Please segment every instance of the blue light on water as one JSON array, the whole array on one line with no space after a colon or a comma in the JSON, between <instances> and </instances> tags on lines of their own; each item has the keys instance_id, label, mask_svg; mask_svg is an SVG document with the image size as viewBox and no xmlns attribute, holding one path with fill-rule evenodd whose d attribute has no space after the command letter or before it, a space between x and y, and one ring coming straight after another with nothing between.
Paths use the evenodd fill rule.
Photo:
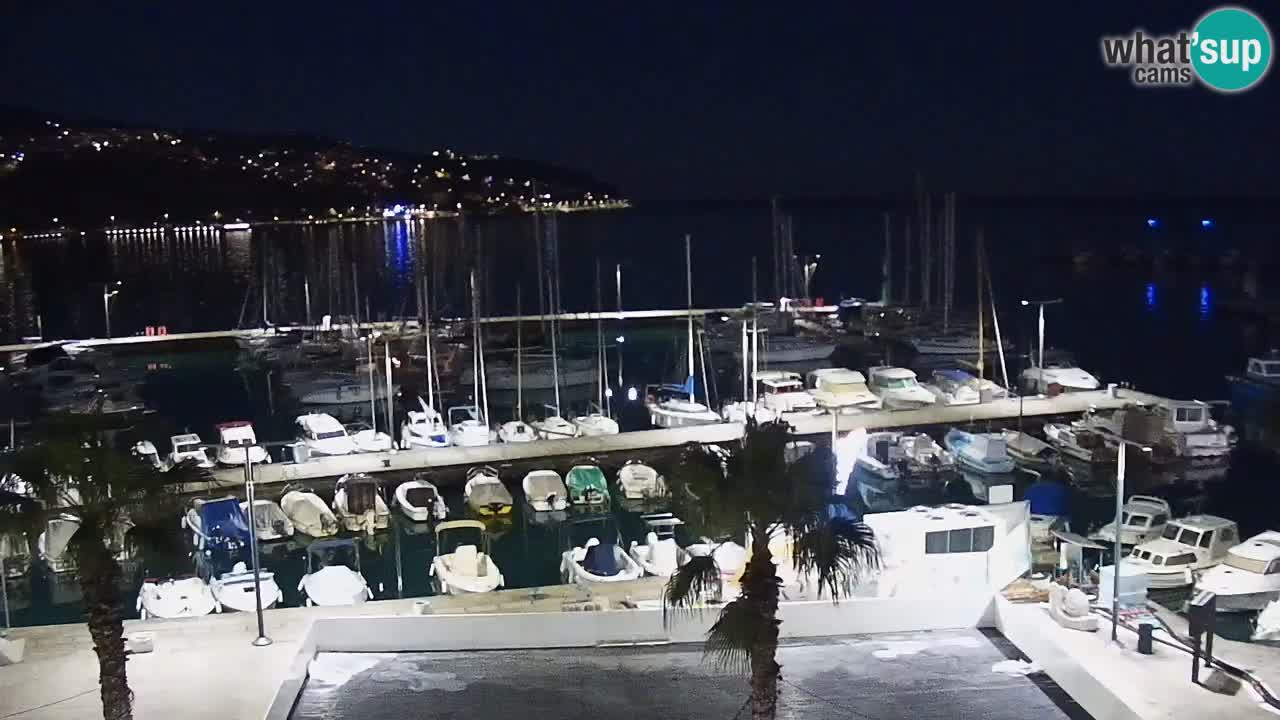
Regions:
<instances>
[{"instance_id":1,"label":"blue light on water","mask_svg":"<svg viewBox=\"0 0 1280 720\"><path fill-rule=\"evenodd\" d=\"M404 206L401 204L396 204L393 208L393 212L397 215L403 214L405 210Z\"/></svg>"},{"instance_id":2,"label":"blue light on water","mask_svg":"<svg viewBox=\"0 0 1280 720\"><path fill-rule=\"evenodd\" d=\"M1149 310L1154 310L1157 303L1157 297L1156 284L1153 282L1149 282L1146 287L1146 305Z\"/></svg>"},{"instance_id":3,"label":"blue light on water","mask_svg":"<svg viewBox=\"0 0 1280 720\"><path fill-rule=\"evenodd\" d=\"M1159 226L1159 222L1158 218L1152 217L1146 218L1146 223L1149 228L1155 228Z\"/></svg>"},{"instance_id":4,"label":"blue light on water","mask_svg":"<svg viewBox=\"0 0 1280 720\"><path fill-rule=\"evenodd\" d=\"M1206 317L1210 314L1211 304L1211 292L1207 283L1200 286L1199 303L1199 312L1202 317Z\"/></svg>"},{"instance_id":5,"label":"blue light on water","mask_svg":"<svg viewBox=\"0 0 1280 720\"><path fill-rule=\"evenodd\" d=\"M1214 227L1214 222L1212 218L1202 218L1200 222L1201 227L1207 229Z\"/></svg>"}]
</instances>

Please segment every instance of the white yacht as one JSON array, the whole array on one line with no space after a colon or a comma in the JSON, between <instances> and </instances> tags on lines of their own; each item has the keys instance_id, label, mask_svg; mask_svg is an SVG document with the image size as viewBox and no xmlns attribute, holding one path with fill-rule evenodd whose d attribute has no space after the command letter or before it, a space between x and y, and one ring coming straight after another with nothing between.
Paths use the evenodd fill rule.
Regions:
<instances>
[{"instance_id":1,"label":"white yacht","mask_svg":"<svg viewBox=\"0 0 1280 720\"><path fill-rule=\"evenodd\" d=\"M217 451L217 460L219 464L230 466L243 466L247 460L251 463L259 463L270 462L270 457L265 449L257 444L256 435L251 422L242 420L221 423L215 426L219 434L220 446Z\"/></svg>"},{"instance_id":2,"label":"white yacht","mask_svg":"<svg viewBox=\"0 0 1280 720\"><path fill-rule=\"evenodd\" d=\"M481 419L479 407L473 405L449 408L448 415L450 428L449 439L452 445L460 447L472 447L488 445L491 440L491 432L489 426Z\"/></svg>"},{"instance_id":3,"label":"white yacht","mask_svg":"<svg viewBox=\"0 0 1280 720\"><path fill-rule=\"evenodd\" d=\"M347 455L356 452L356 446L343 425L330 415L323 413L310 413L296 417L295 422L297 437L307 448L310 456L334 456Z\"/></svg>"},{"instance_id":4,"label":"white yacht","mask_svg":"<svg viewBox=\"0 0 1280 720\"><path fill-rule=\"evenodd\" d=\"M1022 387L1028 391L1046 395L1050 386L1057 385L1067 392L1097 390L1100 386L1098 379L1086 371L1069 362L1048 362L1042 367L1027 368L1021 375Z\"/></svg>"},{"instance_id":5,"label":"white yacht","mask_svg":"<svg viewBox=\"0 0 1280 720\"><path fill-rule=\"evenodd\" d=\"M1160 537L1171 516L1171 510L1168 502L1158 497L1143 495L1132 495L1125 503L1122 509L1120 532L1120 539L1122 547L1131 547ZM1097 530L1090 538L1112 544L1115 540L1115 521L1113 520Z\"/></svg>"},{"instance_id":6,"label":"white yacht","mask_svg":"<svg viewBox=\"0 0 1280 720\"><path fill-rule=\"evenodd\" d=\"M1220 517L1209 515L1197 515L1170 521L1165 527L1160 537L1135 546L1130 555L1124 562L1132 564L1147 574L1149 587L1156 589L1174 588L1192 585L1195 578L1194 573L1215 566L1224 559L1228 550L1239 542L1238 531L1235 522Z\"/></svg>"},{"instance_id":7,"label":"white yacht","mask_svg":"<svg viewBox=\"0 0 1280 720\"><path fill-rule=\"evenodd\" d=\"M870 382L870 390L881 398L885 406L892 409L914 409L934 404L936 400L933 394L920 385L914 372L904 368L884 366L878 366L869 368Z\"/></svg>"},{"instance_id":8,"label":"white yacht","mask_svg":"<svg viewBox=\"0 0 1280 720\"><path fill-rule=\"evenodd\" d=\"M811 371L806 375L806 384L817 405L830 410L851 411L880 409L883 405L882 399L867 387L865 376L860 372L843 368L824 368Z\"/></svg>"},{"instance_id":9,"label":"white yacht","mask_svg":"<svg viewBox=\"0 0 1280 720\"><path fill-rule=\"evenodd\" d=\"M1219 612L1244 611L1258 611L1280 598L1280 531L1269 530L1254 536L1229 549L1221 564L1203 573L1194 586L1197 591L1211 591L1217 596L1216 605Z\"/></svg>"},{"instance_id":10,"label":"white yacht","mask_svg":"<svg viewBox=\"0 0 1280 720\"><path fill-rule=\"evenodd\" d=\"M169 466L175 466L184 462L193 462L200 468L210 468L215 465L198 435L193 433L175 435L170 438L172 449L169 456Z\"/></svg>"},{"instance_id":11,"label":"white yacht","mask_svg":"<svg viewBox=\"0 0 1280 720\"><path fill-rule=\"evenodd\" d=\"M421 410L411 410L406 413L406 419L401 429L401 447L406 448L431 448L448 447L450 443L449 430L439 412L429 405L419 396L418 400Z\"/></svg>"}]
</instances>

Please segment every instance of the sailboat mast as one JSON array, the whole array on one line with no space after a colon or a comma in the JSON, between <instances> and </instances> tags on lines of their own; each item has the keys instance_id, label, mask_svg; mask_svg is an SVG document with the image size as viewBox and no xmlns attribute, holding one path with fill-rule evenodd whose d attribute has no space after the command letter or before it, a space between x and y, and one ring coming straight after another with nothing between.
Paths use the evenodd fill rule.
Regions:
<instances>
[{"instance_id":1,"label":"sailboat mast","mask_svg":"<svg viewBox=\"0 0 1280 720\"><path fill-rule=\"evenodd\" d=\"M550 326L551 343L552 347L553 377L554 385L556 415L559 416L560 412L560 380L558 368L557 333L557 320L556 315L552 315ZM553 295L548 297L548 305L553 305L554 299Z\"/></svg>"},{"instance_id":2,"label":"sailboat mast","mask_svg":"<svg viewBox=\"0 0 1280 720\"><path fill-rule=\"evenodd\" d=\"M978 319L978 360L977 367L979 379L984 377L985 346L984 324L983 287L981 256L983 241L983 233L980 228L977 232L975 252L976 285L977 295Z\"/></svg>"},{"instance_id":3,"label":"sailboat mast","mask_svg":"<svg viewBox=\"0 0 1280 720\"><path fill-rule=\"evenodd\" d=\"M884 233L884 253L882 263L882 277L881 302L887 305L892 302L892 232L891 216L886 212L883 217Z\"/></svg>"},{"instance_id":4,"label":"sailboat mast","mask_svg":"<svg viewBox=\"0 0 1280 720\"><path fill-rule=\"evenodd\" d=\"M1003 347L998 315L989 267L986 258L984 244L980 249L980 262L982 263L988 297L990 298L994 333L1001 370L1003 385L1008 389L1009 383L1006 360Z\"/></svg>"},{"instance_id":5,"label":"sailboat mast","mask_svg":"<svg viewBox=\"0 0 1280 720\"><path fill-rule=\"evenodd\" d=\"M693 379L694 375L694 328L692 298L691 242L691 234L685 234L685 241L687 292L687 321L688 359L689 401L695 403L695 393Z\"/></svg>"},{"instance_id":6,"label":"sailboat mast","mask_svg":"<svg viewBox=\"0 0 1280 720\"><path fill-rule=\"evenodd\" d=\"M521 299L522 293L521 286L517 283L516 313L517 319L517 397L516 420L522 420L524 416L523 414L522 375L522 353L523 349L522 334L523 319L521 309Z\"/></svg>"},{"instance_id":7,"label":"sailboat mast","mask_svg":"<svg viewBox=\"0 0 1280 720\"><path fill-rule=\"evenodd\" d=\"M427 371L426 377L427 391L426 405L434 411L434 406L432 398L435 367L431 340L430 297L429 274L424 272L422 282L423 332L424 352L426 357Z\"/></svg>"},{"instance_id":8,"label":"sailboat mast","mask_svg":"<svg viewBox=\"0 0 1280 720\"><path fill-rule=\"evenodd\" d=\"M473 402L478 410L480 387L480 365L479 330L475 281L475 274L474 269L470 271L469 278L471 297L473 333Z\"/></svg>"},{"instance_id":9,"label":"sailboat mast","mask_svg":"<svg viewBox=\"0 0 1280 720\"><path fill-rule=\"evenodd\" d=\"M595 262L595 293L596 305L597 365L596 370L598 390L598 407L602 410L604 406L604 392L605 380L602 307L602 291L599 258Z\"/></svg>"}]
</instances>

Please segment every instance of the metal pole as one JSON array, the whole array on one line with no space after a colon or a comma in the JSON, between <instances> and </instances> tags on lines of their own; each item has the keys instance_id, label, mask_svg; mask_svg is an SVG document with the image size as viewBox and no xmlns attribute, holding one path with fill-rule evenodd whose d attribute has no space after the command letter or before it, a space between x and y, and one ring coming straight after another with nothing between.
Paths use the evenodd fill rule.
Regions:
<instances>
[{"instance_id":1,"label":"metal pole","mask_svg":"<svg viewBox=\"0 0 1280 720\"><path fill-rule=\"evenodd\" d=\"M309 278L304 274L304 290L305 312L307 326L312 326L311 298L309 284Z\"/></svg>"},{"instance_id":2,"label":"metal pole","mask_svg":"<svg viewBox=\"0 0 1280 720\"><path fill-rule=\"evenodd\" d=\"M1043 368L1044 370L1044 343L1045 327L1044 304L1039 304L1038 323L1039 353L1038 362L1039 371L1038 386L1038 391L1047 394L1047 389L1044 385Z\"/></svg>"},{"instance_id":3,"label":"metal pole","mask_svg":"<svg viewBox=\"0 0 1280 720\"><path fill-rule=\"evenodd\" d=\"M111 338L112 334L110 312L110 295L108 290L108 286L104 286L103 293L103 300L105 324L105 332L106 338Z\"/></svg>"},{"instance_id":4,"label":"metal pole","mask_svg":"<svg viewBox=\"0 0 1280 720\"><path fill-rule=\"evenodd\" d=\"M250 547L254 577L255 608L257 623L257 637L252 644L259 647L268 646L273 642L265 634L260 581L260 568L256 524L255 494L252 464L250 456L251 445L245 445L245 467L246 495L250 511L249 515Z\"/></svg>"},{"instance_id":5,"label":"metal pole","mask_svg":"<svg viewBox=\"0 0 1280 720\"><path fill-rule=\"evenodd\" d=\"M388 435L391 435L394 421L393 390L392 367L392 358L390 354L390 345L389 340L384 343L385 362L386 384L386 405L387 429Z\"/></svg>"},{"instance_id":6,"label":"metal pole","mask_svg":"<svg viewBox=\"0 0 1280 720\"><path fill-rule=\"evenodd\" d=\"M691 236L686 233L685 238L687 289L687 296L688 354L689 400L690 404L695 402L695 384L692 380L695 374L693 317L692 300L691 240Z\"/></svg>"},{"instance_id":7,"label":"metal pole","mask_svg":"<svg viewBox=\"0 0 1280 720\"><path fill-rule=\"evenodd\" d=\"M4 610L3 616L4 618L4 627L6 632L11 626L9 603L7 592L7 577L4 564L4 556L0 553L0 602L3 602Z\"/></svg>"},{"instance_id":8,"label":"metal pole","mask_svg":"<svg viewBox=\"0 0 1280 720\"><path fill-rule=\"evenodd\" d=\"M616 302L619 321L620 338L626 336L621 334L623 330L621 322L623 318L622 291L621 283L622 279L621 264L617 264L615 268L616 294ZM617 381L620 391L624 384L623 373L623 352L622 345L620 342L617 347Z\"/></svg>"},{"instance_id":9,"label":"metal pole","mask_svg":"<svg viewBox=\"0 0 1280 720\"><path fill-rule=\"evenodd\" d=\"M373 334L372 332L366 337L367 349L367 368L369 381L370 403L370 421L372 427L376 434L377 419L376 418L376 393L374 363L372 354L373 342Z\"/></svg>"},{"instance_id":10,"label":"metal pole","mask_svg":"<svg viewBox=\"0 0 1280 720\"><path fill-rule=\"evenodd\" d=\"M741 354L742 364L741 368L742 378L742 398L744 403L748 401L749 395L749 381L750 383L748 368L750 353L749 354L747 323L744 317L741 326Z\"/></svg>"},{"instance_id":11,"label":"metal pole","mask_svg":"<svg viewBox=\"0 0 1280 720\"><path fill-rule=\"evenodd\" d=\"M1118 643L1119 590L1120 584L1121 540L1121 523L1124 499L1124 490L1127 443L1122 441L1119 447L1118 455L1116 495L1114 526L1116 530L1114 534L1113 563L1114 570L1112 600L1112 619L1111 638L1113 643Z\"/></svg>"}]
</instances>

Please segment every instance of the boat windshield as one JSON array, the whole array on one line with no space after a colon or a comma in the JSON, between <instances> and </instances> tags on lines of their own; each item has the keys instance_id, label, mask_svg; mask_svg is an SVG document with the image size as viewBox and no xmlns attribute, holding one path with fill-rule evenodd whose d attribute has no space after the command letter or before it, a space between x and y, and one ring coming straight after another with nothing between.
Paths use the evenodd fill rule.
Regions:
<instances>
[{"instance_id":1,"label":"boat windshield","mask_svg":"<svg viewBox=\"0 0 1280 720\"><path fill-rule=\"evenodd\" d=\"M1177 540L1179 532L1184 529L1180 526L1175 524L1168 524L1162 532L1162 536L1164 539Z\"/></svg>"},{"instance_id":2,"label":"boat windshield","mask_svg":"<svg viewBox=\"0 0 1280 720\"><path fill-rule=\"evenodd\" d=\"M180 454L196 452L197 453L201 451L199 443L182 443L175 445L175 452Z\"/></svg>"},{"instance_id":3,"label":"boat windshield","mask_svg":"<svg viewBox=\"0 0 1280 720\"><path fill-rule=\"evenodd\" d=\"M1122 519L1122 524L1144 528L1150 525L1151 517L1147 515L1134 513L1124 513Z\"/></svg>"},{"instance_id":4,"label":"boat windshield","mask_svg":"<svg viewBox=\"0 0 1280 720\"><path fill-rule=\"evenodd\" d=\"M1264 574L1267 570L1268 562L1264 560L1243 557L1235 553L1229 551L1225 557L1224 564L1229 567L1257 574Z\"/></svg>"},{"instance_id":5,"label":"boat windshield","mask_svg":"<svg viewBox=\"0 0 1280 720\"><path fill-rule=\"evenodd\" d=\"M803 392L803 385L798 382L777 381L763 385L765 394L773 394L799 392Z\"/></svg>"},{"instance_id":6,"label":"boat windshield","mask_svg":"<svg viewBox=\"0 0 1280 720\"><path fill-rule=\"evenodd\" d=\"M323 440L339 438L346 436L345 430L332 430L334 431L321 432L314 434L318 440Z\"/></svg>"},{"instance_id":7,"label":"boat windshield","mask_svg":"<svg viewBox=\"0 0 1280 720\"><path fill-rule=\"evenodd\" d=\"M919 384L914 378L886 378L880 380L879 384L883 387L889 389L905 389L915 387Z\"/></svg>"}]
</instances>

